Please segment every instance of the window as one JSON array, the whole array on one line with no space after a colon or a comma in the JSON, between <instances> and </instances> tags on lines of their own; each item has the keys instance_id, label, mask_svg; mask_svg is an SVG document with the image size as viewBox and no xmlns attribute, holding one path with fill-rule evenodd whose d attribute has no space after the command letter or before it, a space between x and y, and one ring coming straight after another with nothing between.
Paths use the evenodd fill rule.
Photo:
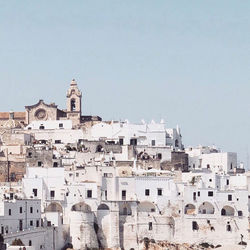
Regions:
<instances>
[{"instance_id":1,"label":"window","mask_svg":"<svg viewBox=\"0 0 250 250\"><path fill-rule=\"evenodd\" d=\"M104 173L104 177L108 177L108 173Z\"/></svg>"},{"instance_id":2,"label":"window","mask_svg":"<svg viewBox=\"0 0 250 250\"><path fill-rule=\"evenodd\" d=\"M11 209L9 209L8 214L9 212L9 216L11 216Z\"/></svg>"},{"instance_id":3,"label":"window","mask_svg":"<svg viewBox=\"0 0 250 250\"><path fill-rule=\"evenodd\" d=\"M59 123L59 128L63 128L63 123Z\"/></svg>"},{"instance_id":4,"label":"window","mask_svg":"<svg viewBox=\"0 0 250 250\"><path fill-rule=\"evenodd\" d=\"M53 162L53 167L58 167L58 162Z\"/></svg>"},{"instance_id":5,"label":"window","mask_svg":"<svg viewBox=\"0 0 250 250\"><path fill-rule=\"evenodd\" d=\"M243 212L239 210L238 212L238 216L243 216Z\"/></svg>"},{"instance_id":6,"label":"window","mask_svg":"<svg viewBox=\"0 0 250 250\"><path fill-rule=\"evenodd\" d=\"M55 197L55 192L56 191L52 190L50 192L50 197L53 198Z\"/></svg>"},{"instance_id":7,"label":"window","mask_svg":"<svg viewBox=\"0 0 250 250\"><path fill-rule=\"evenodd\" d=\"M208 196L211 197L213 196L213 191L208 191Z\"/></svg>"},{"instance_id":8,"label":"window","mask_svg":"<svg viewBox=\"0 0 250 250\"><path fill-rule=\"evenodd\" d=\"M41 167L42 165L42 161L38 161L37 165L39 166L37 167Z\"/></svg>"},{"instance_id":9,"label":"window","mask_svg":"<svg viewBox=\"0 0 250 250\"><path fill-rule=\"evenodd\" d=\"M145 196L149 196L150 194L150 190L149 189L145 189Z\"/></svg>"},{"instance_id":10,"label":"window","mask_svg":"<svg viewBox=\"0 0 250 250\"><path fill-rule=\"evenodd\" d=\"M126 190L122 190L122 200L126 200Z\"/></svg>"},{"instance_id":11,"label":"window","mask_svg":"<svg viewBox=\"0 0 250 250\"><path fill-rule=\"evenodd\" d=\"M35 197L37 197L37 189L33 189L34 198Z\"/></svg>"},{"instance_id":12,"label":"window","mask_svg":"<svg viewBox=\"0 0 250 250\"><path fill-rule=\"evenodd\" d=\"M153 226L152 222L149 222L148 225L148 230L152 230L153 228Z\"/></svg>"},{"instance_id":13,"label":"window","mask_svg":"<svg viewBox=\"0 0 250 250\"><path fill-rule=\"evenodd\" d=\"M33 207L30 207L30 213L33 213Z\"/></svg>"},{"instance_id":14,"label":"window","mask_svg":"<svg viewBox=\"0 0 250 250\"><path fill-rule=\"evenodd\" d=\"M39 227L39 223L40 224L38 219L37 221L36 219L36 227Z\"/></svg>"},{"instance_id":15,"label":"window","mask_svg":"<svg viewBox=\"0 0 250 250\"><path fill-rule=\"evenodd\" d=\"M79 173L76 173L76 177L79 177Z\"/></svg>"},{"instance_id":16,"label":"window","mask_svg":"<svg viewBox=\"0 0 250 250\"><path fill-rule=\"evenodd\" d=\"M137 139L130 139L130 145L136 146L137 144Z\"/></svg>"},{"instance_id":17,"label":"window","mask_svg":"<svg viewBox=\"0 0 250 250\"><path fill-rule=\"evenodd\" d=\"M157 189L158 196L162 196L162 189L160 188Z\"/></svg>"},{"instance_id":18,"label":"window","mask_svg":"<svg viewBox=\"0 0 250 250\"><path fill-rule=\"evenodd\" d=\"M233 164L231 162L230 167L231 171L233 168Z\"/></svg>"},{"instance_id":19,"label":"window","mask_svg":"<svg viewBox=\"0 0 250 250\"><path fill-rule=\"evenodd\" d=\"M229 185L229 179L227 179L226 184Z\"/></svg>"},{"instance_id":20,"label":"window","mask_svg":"<svg viewBox=\"0 0 250 250\"><path fill-rule=\"evenodd\" d=\"M196 201L196 192L193 192L193 200Z\"/></svg>"},{"instance_id":21,"label":"window","mask_svg":"<svg viewBox=\"0 0 250 250\"><path fill-rule=\"evenodd\" d=\"M200 197L200 191L198 191L198 197Z\"/></svg>"},{"instance_id":22,"label":"window","mask_svg":"<svg viewBox=\"0 0 250 250\"><path fill-rule=\"evenodd\" d=\"M232 201L232 195L230 193L228 196L228 201Z\"/></svg>"},{"instance_id":23,"label":"window","mask_svg":"<svg viewBox=\"0 0 250 250\"><path fill-rule=\"evenodd\" d=\"M33 220L30 220L30 226L33 226Z\"/></svg>"},{"instance_id":24,"label":"window","mask_svg":"<svg viewBox=\"0 0 250 250\"><path fill-rule=\"evenodd\" d=\"M124 144L124 139L122 138L119 139L119 144L122 145Z\"/></svg>"},{"instance_id":25,"label":"window","mask_svg":"<svg viewBox=\"0 0 250 250\"><path fill-rule=\"evenodd\" d=\"M55 144L61 144L61 140L55 140Z\"/></svg>"},{"instance_id":26,"label":"window","mask_svg":"<svg viewBox=\"0 0 250 250\"><path fill-rule=\"evenodd\" d=\"M210 164L207 164L207 169L210 169Z\"/></svg>"},{"instance_id":27,"label":"window","mask_svg":"<svg viewBox=\"0 0 250 250\"><path fill-rule=\"evenodd\" d=\"M209 179L209 182L212 182L212 179Z\"/></svg>"},{"instance_id":28,"label":"window","mask_svg":"<svg viewBox=\"0 0 250 250\"><path fill-rule=\"evenodd\" d=\"M196 221L193 221L192 224L192 228L193 232L194 230L198 230L199 229L198 225Z\"/></svg>"},{"instance_id":29,"label":"window","mask_svg":"<svg viewBox=\"0 0 250 250\"><path fill-rule=\"evenodd\" d=\"M32 246L32 242L33 241L29 240L29 246Z\"/></svg>"},{"instance_id":30,"label":"window","mask_svg":"<svg viewBox=\"0 0 250 250\"><path fill-rule=\"evenodd\" d=\"M155 146L155 140L152 140L151 143L152 146Z\"/></svg>"},{"instance_id":31,"label":"window","mask_svg":"<svg viewBox=\"0 0 250 250\"><path fill-rule=\"evenodd\" d=\"M87 198L92 198L92 190L87 190Z\"/></svg>"},{"instance_id":32,"label":"window","mask_svg":"<svg viewBox=\"0 0 250 250\"><path fill-rule=\"evenodd\" d=\"M162 155L163 154L159 153L158 152L157 157L160 161L162 159Z\"/></svg>"},{"instance_id":33,"label":"window","mask_svg":"<svg viewBox=\"0 0 250 250\"><path fill-rule=\"evenodd\" d=\"M226 227L226 231L230 232L231 230L231 225L229 223Z\"/></svg>"},{"instance_id":34,"label":"window","mask_svg":"<svg viewBox=\"0 0 250 250\"><path fill-rule=\"evenodd\" d=\"M44 130L45 128L42 124L39 128L40 130Z\"/></svg>"},{"instance_id":35,"label":"window","mask_svg":"<svg viewBox=\"0 0 250 250\"><path fill-rule=\"evenodd\" d=\"M19 210L20 214L23 212L22 207L20 207Z\"/></svg>"},{"instance_id":36,"label":"window","mask_svg":"<svg viewBox=\"0 0 250 250\"><path fill-rule=\"evenodd\" d=\"M105 190L105 200L107 200L107 190Z\"/></svg>"}]
</instances>

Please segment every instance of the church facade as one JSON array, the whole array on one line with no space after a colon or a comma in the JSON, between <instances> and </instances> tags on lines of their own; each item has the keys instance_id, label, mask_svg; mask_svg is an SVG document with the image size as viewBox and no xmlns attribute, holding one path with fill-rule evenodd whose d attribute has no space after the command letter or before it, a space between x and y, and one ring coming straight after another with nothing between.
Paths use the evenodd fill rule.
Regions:
<instances>
[{"instance_id":1,"label":"church facade","mask_svg":"<svg viewBox=\"0 0 250 250\"><path fill-rule=\"evenodd\" d=\"M98 116L86 116L82 115L82 94L78 87L77 82L73 79L70 84L70 87L67 92L66 98L66 109L59 109L55 103L47 104L43 100L39 100L35 105L25 106L25 112L0 112L0 127L6 127L7 124L10 127L22 127L29 124L34 121L60 120L71 120L74 127L80 127L83 123L91 121L101 121L102 119Z\"/></svg>"}]
</instances>

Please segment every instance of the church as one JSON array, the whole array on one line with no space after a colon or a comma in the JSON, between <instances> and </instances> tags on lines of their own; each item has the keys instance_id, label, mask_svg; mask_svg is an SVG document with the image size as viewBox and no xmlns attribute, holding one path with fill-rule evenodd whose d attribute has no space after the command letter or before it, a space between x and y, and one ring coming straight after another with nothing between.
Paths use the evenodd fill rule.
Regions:
<instances>
[{"instance_id":1,"label":"church","mask_svg":"<svg viewBox=\"0 0 250 250\"><path fill-rule=\"evenodd\" d=\"M70 86L67 92L66 99L66 109L59 109L55 103L46 104L43 100L39 100L35 105L25 106L25 112L0 112L0 128L8 128L23 127L29 124L34 121L60 120L71 120L74 127L79 127L86 122L95 121L101 121L102 119L98 116L90 116L82 115L82 93L79 89L76 81L73 79L70 84Z\"/></svg>"}]
</instances>

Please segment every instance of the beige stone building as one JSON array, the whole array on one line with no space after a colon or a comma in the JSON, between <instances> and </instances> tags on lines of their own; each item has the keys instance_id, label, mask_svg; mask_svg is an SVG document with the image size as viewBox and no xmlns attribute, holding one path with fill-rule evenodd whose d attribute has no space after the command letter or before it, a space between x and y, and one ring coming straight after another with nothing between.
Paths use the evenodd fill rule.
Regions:
<instances>
[{"instance_id":1,"label":"beige stone building","mask_svg":"<svg viewBox=\"0 0 250 250\"><path fill-rule=\"evenodd\" d=\"M83 123L91 121L101 121L101 118L98 116L90 116L82 115L82 94L77 85L77 82L73 79L70 84L70 87L67 92L66 99L66 109L59 109L55 103L48 104L41 100L37 103L33 105L25 106L25 112L0 112L0 128L10 127L14 128L18 127L22 127L29 124L34 121L60 120L72 120L73 127L80 127Z\"/></svg>"}]
</instances>

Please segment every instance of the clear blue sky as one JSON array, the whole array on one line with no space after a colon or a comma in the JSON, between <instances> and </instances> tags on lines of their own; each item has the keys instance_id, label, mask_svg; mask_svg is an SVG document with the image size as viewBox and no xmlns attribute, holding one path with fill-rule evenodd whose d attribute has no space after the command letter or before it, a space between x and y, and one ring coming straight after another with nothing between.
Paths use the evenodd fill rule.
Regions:
<instances>
[{"instance_id":1,"label":"clear blue sky","mask_svg":"<svg viewBox=\"0 0 250 250\"><path fill-rule=\"evenodd\" d=\"M17 110L22 111L25 105L32 105L42 98L47 102L56 102L61 108L65 108L65 96L70 80L75 77L83 93L83 114L99 115L105 119L128 119L135 122L143 118L147 121L165 119L169 127L179 124L181 128L185 145L214 144L225 150L238 152L240 160L246 162L247 151L250 151L250 118L250 31L250 1L211 0L207 1L169 1L163 0L151 1L143 0L111 1L107 0L41 1L0 1L0 85L1 111Z\"/></svg>"}]
</instances>

